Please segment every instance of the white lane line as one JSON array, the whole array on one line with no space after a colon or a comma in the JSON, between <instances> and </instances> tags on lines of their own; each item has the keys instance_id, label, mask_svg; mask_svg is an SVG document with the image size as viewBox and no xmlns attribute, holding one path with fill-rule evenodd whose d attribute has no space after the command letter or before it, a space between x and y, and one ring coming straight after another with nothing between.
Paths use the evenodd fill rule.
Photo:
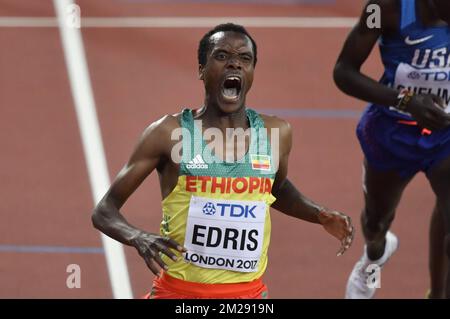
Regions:
<instances>
[{"instance_id":1,"label":"white lane line","mask_svg":"<svg viewBox=\"0 0 450 319\"><path fill-rule=\"evenodd\" d=\"M218 24L226 22L232 22L246 26L244 27L263 28L349 28L354 26L357 22L357 18L347 17L85 17L81 19L81 26L84 28L197 28L212 27ZM0 17L0 27L57 27L58 25L56 18L48 17Z\"/></svg>"},{"instance_id":2,"label":"white lane line","mask_svg":"<svg viewBox=\"0 0 450 319\"><path fill-rule=\"evenodd\" d=\"M13 27L11 28L20 27L25 27L23 28L32 27L58 27L57 18L51 17L0 17L0 27Z\"/></svg>"},{"instance_id":3,"label":"white lane line","mask_svg":"<svg viewBox=\"0 0 450 319\"><path fill-rule=\"evenodd\" d=\"M110 183L106 160L99 126L96 111L80 30L72 27L68 27L65 20L66 14L65 10L69 4L73 4L73 0L54 0L54 4L57 14L66 63L80 131L85 158L87 166L94 203L98 203L109 187ZM126 260L122 245L118 242L102 234L101 237L106 257L108 270L114 298L133 298L127 267ZM85 214L85 219L89 220L90 216Z\"/></svg>"}]
</instances>

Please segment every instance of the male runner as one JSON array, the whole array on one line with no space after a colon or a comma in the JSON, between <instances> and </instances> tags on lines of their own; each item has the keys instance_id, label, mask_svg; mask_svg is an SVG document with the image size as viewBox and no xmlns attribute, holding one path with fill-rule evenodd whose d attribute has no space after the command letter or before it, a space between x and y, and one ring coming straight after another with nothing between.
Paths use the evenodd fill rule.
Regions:
<instances>
[{"instance_id":1,"label":"male runner","mask_svg":"<svg viewBox=\"0 0 450 319\"><path fill-rule=\"evenodd\" d=\"M354 268L348 281L346 292L346 298L373 298L377 285L367 285L367 268L371 263L382 267L398 247L398 239L389 229L404 189L418 171L424 171L436 196L436 203L430 228L430 253L431 297L450 297L450 276L445 279L448 271L446 262L450 255L450 119L449 111L450 93L450 0L370 0L367 4L359 22L350 33L336 64L334 74L335 82L343 92L371 103L358 123L357 134L365 155L363 188L365 197L365 206L362 212L361 221L366 244L363 255ZM378 41L385 72L379 82L361 74L360 68ZM373 12L373 4L381 10L381 28L372 28L366 23Z\"/></svg>"},{"instance_id":2,"label":"male runner","mask_svg":"<svg viewBox=\"0 0 450 319\"><path fill-rule=\"evenodd\" d=\"M291 130L288 123L275 117L261 115L245 106L246 95L252 85L257 56L256 43L241 25L223 24L206 33L198 45L199 75L205 86L204 106L197 110L184 109L181 113L164 117L147 128L128 162L115 179L107 193L94 210L92 218L96 228L124 244L134 246L152 272L157 274L149 298L267 298L267 289L261 278L266 268L271 228L269 209L271 205L282 212L297 218L322 225L326 231L341 241L340 255L351 245L353 230L349 217L314 204L296 190L287 179L288 156L291 148ZM158 172L163 200L162 205L163 215L159 234L148 233L129 224L119 210L127 199L155 168ZM242 143L213 148L207 130L225 139L235 134L239 138L243 137ZM182 141L173 138L181 131Z\"/></svg>"}]
</instances>

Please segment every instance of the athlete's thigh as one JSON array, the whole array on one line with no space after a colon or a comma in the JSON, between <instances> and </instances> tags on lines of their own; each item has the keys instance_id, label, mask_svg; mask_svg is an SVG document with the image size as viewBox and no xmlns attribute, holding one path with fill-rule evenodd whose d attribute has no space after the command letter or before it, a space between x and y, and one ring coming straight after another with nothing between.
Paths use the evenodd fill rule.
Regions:
<instances>
[{"instance_id":1,"label":"athlete's thigh","mask_svg":"<svg viewBox=\"0 0 450 319\"><path fill-rule=\"evenodd\" d=\"M414 176L402 177L397 171L382 171L374 168L369 164L367 160L364 160L363 173L363 187L365 202L366 214L375 214L380 217L387 216L393 214L400 200L402 194L406 186Z\"/></svg>"}]
</instances>

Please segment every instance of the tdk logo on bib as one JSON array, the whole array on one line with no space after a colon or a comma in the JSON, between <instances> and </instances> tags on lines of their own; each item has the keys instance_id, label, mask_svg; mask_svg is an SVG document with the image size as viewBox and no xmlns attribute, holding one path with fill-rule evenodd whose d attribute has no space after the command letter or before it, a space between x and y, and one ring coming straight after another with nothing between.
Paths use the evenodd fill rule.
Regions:
<instances>
[{"instance_id":1,"label":"tdk logo on bib","mask_svg":"<svg viewBox=\"0 0 450 319\"><path fill-rule=\"evenodd\" d=\"M216 211L215 205L213 203L209 202L205 204L202 210L205 215L214 215Z\"/></svg>"},{"instance_id":2,"label":"tdk logo on bib","mask_svg":"<svg viewBox=\"0 0 450 319\"><path fill-rule=\"evenodd\" d=\"M410 73L409 72L408 77L409 79L413 79L416 80L420 78L420 74L421 73L414 71Z\"/></svg>"},{"instance_id":3,"label":"tdk logo on bib","mask_svg":"<svg viewBox=\"0 0 450 319\"><path fill-rule=\"evenodd\" d=\"M203 207L202 212L206 215L214 215L218 210L220 216L238 217L249 218L256 218L255 213L256 205L245 205L225 203L218 203L214 204L208 201Z\"/></svg>"},{"instance_id":4,"label":"tdk logo on bib","mask_svg":"<svg viewBox=\"0 0 450 319\"><path fill-rule=\"evenodd\" d=\"M428 81L435 81L437 82L450 81L450 71L424 71L420 72L414 71L410 73L406 76L410 79L417 80L422 78L423 80Z\"/></svg>"}]
</instances>

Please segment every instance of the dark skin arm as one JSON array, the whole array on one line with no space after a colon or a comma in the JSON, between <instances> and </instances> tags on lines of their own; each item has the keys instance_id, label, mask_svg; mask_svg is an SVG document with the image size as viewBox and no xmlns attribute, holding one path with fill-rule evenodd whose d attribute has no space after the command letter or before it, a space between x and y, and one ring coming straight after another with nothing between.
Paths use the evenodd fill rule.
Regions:
<instances>
[{"instance_id":1,"label":"dark skin arm","mask_svg":"<svg viewBox=\"0 0 450 319\"><path fill-rule=\"evenodd\" d=\"M288 159L292 143L292 134L291 129L288 123L273 117L265 117L264 120L267 127L278 127L280 130L279 161L279 165L272 191L273 195L277 198L272 207L287 215L295 218L322 225L327 232L336 238L341 241L341 247L337 254L339 256L343 254L350 246L353 240L354 232L350 217L338 212L330 210L317 204L299 192L293 184L289 181L287 177Z\"/></svg>"},{"instance_id":2,"label":"dark skin arm","mask_svg":"<svg viewBox=\"0 0 450 319\"><path fill-rule=\"evenodd\" d=\"M168 116L148 127L142 136L129 161L116 177L108 191L95 208L92 216L92 220L94 227L114 239L126 245L135 247L140 255L145 261L150 270L158 276L161 268L168 269L158 254L162 253L168 256L174 260L177 258L171 250L172 248L181 252L186 251L180 244L171 239L162 237L158 234L154 234L141 230L127 222L127 221L121 213L120 209L129 197L152 171L160 165L166 156L170 156L170 151L173 141L170 140L170 134L166 133L177 126L176 120L172 117Z\"/></svg>"},{"instance_id":3,"label":"dark skin arm","mask_svg":"<svg viewBox=\"0 0 450 319\"><path fill-rule=\"evenodd\" d=\"M336 63L334 71L334 80L336 84L344 93L365 101L385 106L395 106L397 103L397 97L399 93L396 89L390 88L361 73L361 67L368 57L380 36L387 36L398 31L398 3L394 0L369 0L367 5L374 4L379 5L381 9L381 28L369 28L366 22L369 17L369 13L364 9L359 21L349 34L346 40ZM420 126L426 128L433 130L445 128L450 124L450 116L445 113L443 100L439 97L433 94L424 94L422 95L415 95L407 105L407 110L417 121Z\"/></svg>"}]
</instances>

